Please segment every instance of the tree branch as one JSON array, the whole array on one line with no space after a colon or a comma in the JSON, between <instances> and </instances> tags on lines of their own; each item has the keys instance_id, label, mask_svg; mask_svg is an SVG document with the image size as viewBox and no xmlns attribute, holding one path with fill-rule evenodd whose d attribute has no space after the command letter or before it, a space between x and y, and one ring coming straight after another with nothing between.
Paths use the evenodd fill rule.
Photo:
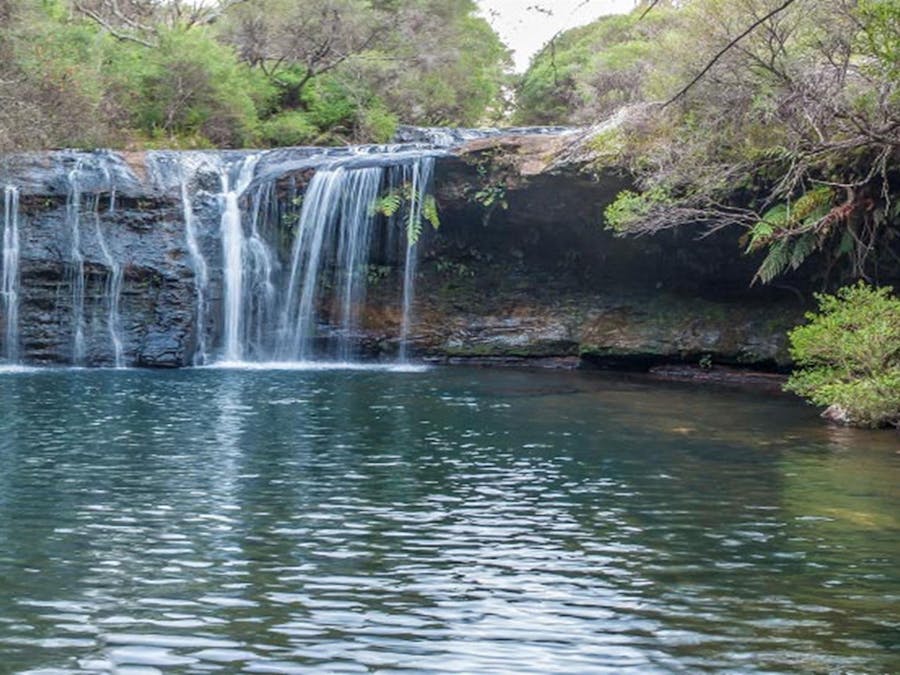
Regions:
<instances>
[{"instance_id":1,"label":"tree branch","mask_svg":"<svg viewBox=\"0 0 900 675\"><path fill-rule=\"evenodd\" d=\"M640 15L638 20L644 19L654 8L660 4L661 0L651 0L649 4L644 11Z\"/></svg>"},{"instance_id":2,"label":"tree branch","mask_svg":"<svg viewBox=\"0 0 900 675\"><path fill-rule=\"evenodd\" d=\"M739 35L733 39L720 50L692 80L662 105L663 108L667 107L682 97L713 68L718 61L740 41L769 19L777 15L796 2L796 0L786 0L779 6L758 19ZM657 4L660 0L655 0L651 8Z\"/></svg>"},{"instance_id":3,"label":"tree branch","mask_svg":"<svg viewBox=\"0 0 900 675\"><path fill-rule=\"evenodd\" d=\"M102 16L91 9L82 5L83 4L77 2L73 5L77 11L93 21L115 38L121 41L130 41L148 48L154 48L158 45L130 33L120 31L114 26L103 18Z\"/></svg>"}]
</instances>

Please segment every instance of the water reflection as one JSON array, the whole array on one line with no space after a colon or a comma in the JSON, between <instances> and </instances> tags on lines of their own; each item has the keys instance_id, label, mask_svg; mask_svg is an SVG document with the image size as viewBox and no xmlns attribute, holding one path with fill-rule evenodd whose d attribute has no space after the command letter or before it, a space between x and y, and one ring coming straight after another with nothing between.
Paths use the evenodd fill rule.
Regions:
<instances>
[{"instance_id":1,"label":"water reflection","mask_svg":"<svg viewBox=\"0 0 900 675\"><path fill-rule=\"evenodd\" d=\"M564 375L454 370L413 373L198 370L178 373L20 372L0 379L0 658L12 672L46 667L95 673L135 666L163 671L300 672L306 669L543 672L657 671L719 669L750 671L897 670L899 455L892 435L830 430L792 399Z\"/></svg>"}]
</instances>

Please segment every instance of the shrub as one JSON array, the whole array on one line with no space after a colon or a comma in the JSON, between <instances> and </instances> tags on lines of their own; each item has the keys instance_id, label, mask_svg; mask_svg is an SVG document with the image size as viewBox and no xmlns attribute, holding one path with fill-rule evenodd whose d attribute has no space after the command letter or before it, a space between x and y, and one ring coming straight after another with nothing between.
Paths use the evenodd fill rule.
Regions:
<instances>
[{"instance_id":1,"label":"shrub","mask_svg":"<svg viewBox=\"0 0 900 675\"><path fill-rule=\"evenodd\" d=\"M792 355L798 367L785 388L820 406L829 406L825 415L831 419L856 426L869 427L900 426L900 299L893 296L891 287L875 288L860 282L839 290L835 295L818 294L819 312L807 314L808 324L795 328L789 335Z\"/></svg>"},{"instance_id":2,"label":"shrub","mask_svg":"<svg viewBox=\"0 0 900 675\"><path fill-rule=\"evenodd\" d=\"M288 111L279 113L264 121L261 125L261 137L266 144L277 147L306 145L313 144L316 140L320 133L314 124L310 122L306 113L298 111Z\"/></svg>"},{"instance_id":3,"label":"shrub","mask_svg":"<svg viewBox=\"0 0 900 675\"><path fill-rule=\"evenodd\" d=\"M257 74L237 60L230 48L219 44L203 30L189 31L174 30L161 32L159 47L151 49L118 42L110 55L109 76L113 84L113 91L118 93L117 104L127 110L134 126L150 139L167 139L170 145L200 146L208 144L235 147L256 143L257 110L270 94L267 83ZM191 139L189 143L179 143L180 138Z\"/></svg>"}]
</instances>

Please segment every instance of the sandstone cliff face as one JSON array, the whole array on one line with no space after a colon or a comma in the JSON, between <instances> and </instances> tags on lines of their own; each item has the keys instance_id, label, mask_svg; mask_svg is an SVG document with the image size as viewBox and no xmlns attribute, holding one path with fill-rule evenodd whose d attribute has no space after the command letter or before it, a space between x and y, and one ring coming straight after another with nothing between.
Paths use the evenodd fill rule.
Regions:
<instances>
[{"instance_id":1,"label":"sandstone cliff face","mask_svg":"<svg viewBox=\"0 0 900 675\"><path fill-rule=\"evenodd\" d=\"M425 233L422 243L410 343L412 353L437 359L544 360L554 363L641 367L663 362L711 359L721 362L772 366L787 363L784 332L801 318L803 306L791 292L748 288L754 261L742 259L734 235L724 234L701 240L686 232L639 240L618 239L602 229L602 210L629 181L615 170L586 174L570 135L512 135L471 140L437 158L435 189L442 222L439 231ZM171 368L191 364L198 341L197 317L205 315L204 336L212 349L221 344L223 279L222 266L220 172L223 161L244 158L248 153L136 153L56 151L0 159L0 182L17 185L21 195L20 333L23 361L35 363L72 363L74 358L73 177L79 194L78 234L84 265L84 366L112 364L109 312L110 256L123 271L119 330L128 364ZM398 351L400 275L397 259L376 254L359 339L371 356L390 357ZM322 160L312 148L266 152L256 167L257 180L272 179L299 192ZM194 261L185 234L184 179L198 247L208 266L207 312L198 312ZM184 177L186 156L193 171Z\"/></svg>"},{"instance_id":2,"label":"sandstone cliff face","mask_svg":"<svg viewBox=\"0 0 900 675\"><path fill-rule=\"evenodd\" d=\"M19 320L23 361L41 364L74 362L76 285L72 251L77 236L84 267L83 331L85 344L82 364L90 366L113 365L109 319L110 258L120 267L123 281L120 302L120 334L128 364L171 367L188 364L195 340L194 271L186 249L184 218L178 182L165 172L167 164L164 152L149 160L146 154L61 151L4 157L2 178L20 190L20 295ZM214 191L217 177L200 172L195 190L196 223L203 249L214 257L218 236L218 205Z\"/></svg>"},{"instance_id":3,"label":"sandstone cliff face","mask_svg":"<svg viewBox=\"0 0 900 675\"><path fill-rule=\"evenodd\" d=\"M562 363L644 368L658 363L712 361L761 367L782 367L788 363L786 331L802 319L803 304L793 291L749 287L759 260L743 257L735 232L700 238L701 231L679 231L638 239L619 238L603 228L603 210L629 182L628 177L613 168L595 172L578 134L560 137L508 137L470 141L439 167L437 190L446 225L428 240L422 263L416 341L420 351L438 358L467 358L506 361L569 358ZM474 194L485 186L501 186L505 207L485 208Z\"/></svg>"}]
</instances>

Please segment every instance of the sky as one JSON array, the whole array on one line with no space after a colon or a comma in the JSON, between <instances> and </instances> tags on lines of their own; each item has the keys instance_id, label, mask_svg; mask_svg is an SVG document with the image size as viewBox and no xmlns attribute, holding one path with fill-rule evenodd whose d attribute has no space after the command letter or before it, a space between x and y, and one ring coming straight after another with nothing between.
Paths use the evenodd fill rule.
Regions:
<instances>
[{"instance_id":1,"label":"sky","mask_svg":"<svg viewBox=\"0 0 900 675\"><path fill-rule=\"evenodd\" d=\"M477 0L482 13L488 19L504 41L513 51L516 72L524 72L527 68L530 57L540 50L543 45L559 31L589 23L600 16L630 11L636 4L635 0Z\"/></svg>"}]
</instances>

